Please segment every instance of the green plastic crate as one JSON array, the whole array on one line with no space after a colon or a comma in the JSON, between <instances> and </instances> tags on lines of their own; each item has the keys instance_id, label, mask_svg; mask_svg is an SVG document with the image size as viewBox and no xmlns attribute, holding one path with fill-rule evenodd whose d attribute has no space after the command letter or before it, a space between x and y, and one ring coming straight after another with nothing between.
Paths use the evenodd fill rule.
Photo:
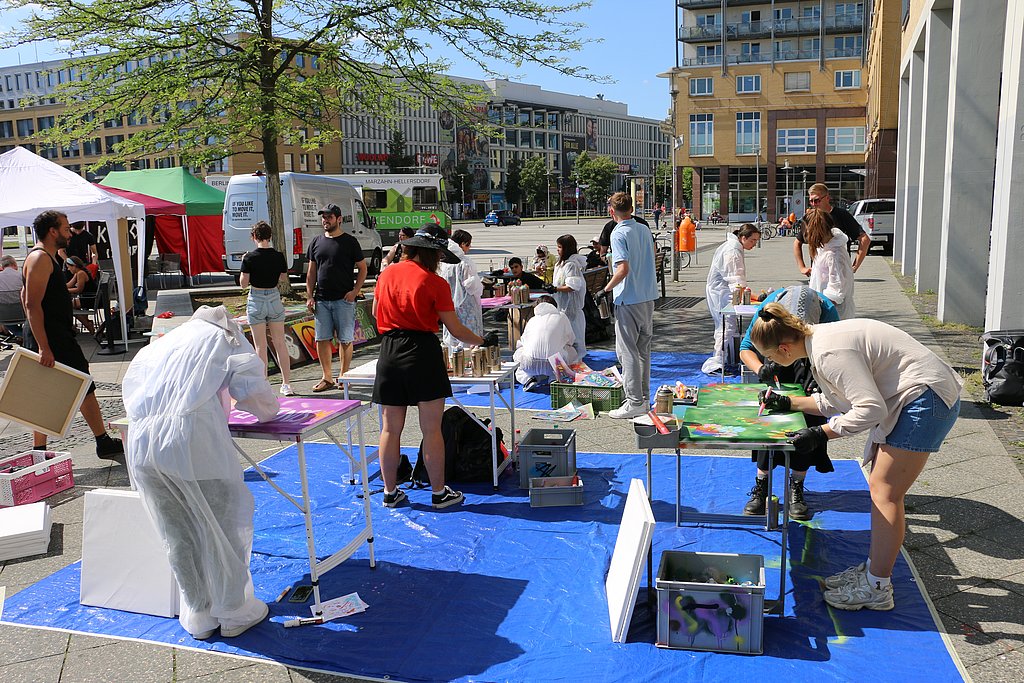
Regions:
<instances>
[{"instance_id":1,"label":"green plastic crate","mask_svg":"<svg viewBox=\"0 0 1024 683\"><path fill-rule=\"evenodd\" d=\"M554 382L550 384L551 400L551 405L553 409L559 408L574 400L582 404L592 404L595 411L609 411L620 407L625 400L624 387L598 387Z\"/></svg>"}]
</instances>

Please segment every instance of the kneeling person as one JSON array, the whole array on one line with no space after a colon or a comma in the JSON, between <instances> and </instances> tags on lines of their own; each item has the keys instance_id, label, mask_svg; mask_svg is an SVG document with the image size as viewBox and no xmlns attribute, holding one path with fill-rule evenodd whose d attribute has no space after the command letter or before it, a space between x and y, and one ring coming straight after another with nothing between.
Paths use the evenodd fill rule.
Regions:
<instances>
[{"instance_id":1,"label":"kneeling person","mask_svg":"<svg viewBox=\"0 0 1024 683\"><path fill-rule=\"evenodd\" d=\"M579 359L574 346L575 338L571 324L566 315L557 309L553 297L546 295L541 297L534 310L534 315L527 323L513 355L513 360L519 364L515 378L528 389L549 377L553 371L547 358L559 353L570 364Z\"/></svg>"}]
</instances>

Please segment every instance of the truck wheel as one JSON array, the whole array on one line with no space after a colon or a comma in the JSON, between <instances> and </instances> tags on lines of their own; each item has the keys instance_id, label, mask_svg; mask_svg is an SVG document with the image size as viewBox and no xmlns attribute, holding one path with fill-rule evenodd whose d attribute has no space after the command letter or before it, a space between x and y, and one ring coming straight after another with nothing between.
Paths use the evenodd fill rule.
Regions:
<instances>
[{"instance_id":1,"label":"truck wheel","mask_svg":"<svg viewBox=\"0 0 1024 683\"><path fill-rule=\"evenodd\" d=\"M239 271L232 273L232 275L233 279L236 286L240 286L240 276L241 272Z\"/></svg>"},{"instance_id":2,"label":"truck wheel","mask_svg":"<svg viewBox=\"0 0 1024 683\"><path fill-rule=\"evenodd\" d=\"M369 274L375 277L380 274L382 262L382 251L379 249L375 249L374 253L373 253L369 267Z\"/></svg>"}]
</instances>

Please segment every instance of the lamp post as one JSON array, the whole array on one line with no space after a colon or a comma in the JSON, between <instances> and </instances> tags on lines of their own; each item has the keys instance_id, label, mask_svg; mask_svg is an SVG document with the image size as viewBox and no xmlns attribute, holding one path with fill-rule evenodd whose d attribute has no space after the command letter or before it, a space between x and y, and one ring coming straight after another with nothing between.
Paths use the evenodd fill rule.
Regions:
<instances>
[{"instance_id":1,"label":"lamp post","mask_svg":"<svg viewBox=\"0 0 1024 683\"><path fill-rule=\"evenodd\" d=\"M759 144L755 144L753 149L755 156L755 198L756 220L755 222L758 228L760 228L761 220L760 188L759 165L760 148Z\"/></svg>"},{"instance_id":2,"label":"lamp post","mask_svg":"<svg viewBox=\"0 0 1024 683\"><path fill-rule=\"evenodd\" d=\"M787 216L789 215L791 202L790 185L789 180L791 167L787 158L785 159L783 169L785 171L786 183L786 188L785 211Z\"/></svg>"},{"instance_id":3,"label":"lamp post","mask_svg":"<svg viewBox=\"0 0 1024 683\"><path fill-rule=\"evenodd\" d=\"M457 173L460 180L459 190L460 204L460 218L464 220L465 216L466 205L465 198L465 178L467 174L463 173Z\"/></svg>"},{"instance_id":4,"label":"lamp post","mask_svg":"<svg viewBox=\"0 0 1024 683\"><path fill-rule=\"evenodd\" d=\"M581 196L581 190L586 190L589 186L589 184L580 184L578 176L574 177L576 190L575 192L576 206L576 222L578 226L580 223L580 213L579 208Z\"/></svg>"}]
</instances>

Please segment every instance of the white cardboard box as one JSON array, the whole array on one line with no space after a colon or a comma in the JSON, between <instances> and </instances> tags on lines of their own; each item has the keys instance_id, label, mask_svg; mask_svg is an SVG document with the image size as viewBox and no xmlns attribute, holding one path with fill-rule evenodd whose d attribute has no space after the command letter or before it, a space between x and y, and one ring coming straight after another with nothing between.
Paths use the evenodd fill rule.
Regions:
<instances>
[{"instance_id":1,"label":"white cardboard box","mask_svg":"<svg viewBox=\"0 0 1024 683\"><path fill-rule=\"evenodd\" d=\"M179 591L168 561L165 549L137 492L129 490L99 489L85 494L80 604L172 618L178 614Z\"/></svg>"}]
</instances>

